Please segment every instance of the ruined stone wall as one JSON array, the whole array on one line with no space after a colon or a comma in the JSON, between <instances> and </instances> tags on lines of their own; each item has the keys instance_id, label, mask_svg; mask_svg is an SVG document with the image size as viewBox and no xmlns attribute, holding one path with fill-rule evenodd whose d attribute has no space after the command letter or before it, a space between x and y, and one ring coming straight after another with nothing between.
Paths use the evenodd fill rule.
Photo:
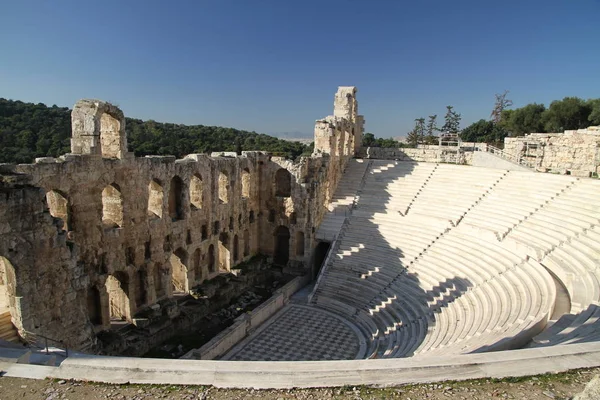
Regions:
<instances>
[{"instance_id":1,"label":"ruined stone wall","mask_svg":"<svg viewBox=\"0 0 600 400\"><path fill-rule=\"evenodd\" d=\"M137 158L127 151L124 114L116 107L98 100L84 100L75 105L72 115L73 130L72 153L58 158L40 158L34 164L0 165L0 269L8 291L7 298L13 322L25 338L30 333L61 339L72 348L94 349L96 332L110 328L111 320L131 321L137 311L175 293L186 293L195 285L229 270L258 252L271 256L274 262L292 268L306 268L314 245L314 233L336 188L346 162L354 153L355 139L362 134L362 119L356 116L355 90L340 89L336 96L335 114L342 105L349 109L342 115L327 117L328 123L317 122L315 134L323 132L331 146L317 149L314 157L305 157L295 162L259 152L244 152L241 156L193 154L178 160L170 156L152 156Z\"/></svg>"},{"instance_id":2,"label":"ruined stone wall","mask_svg":"<svg viewBox=\"0 0 600 400\"><path fill-rule=\"evenodd\" d=\"M461 147L460 151L455 147L432 145L419 145L418 148L392 148L362 147L356 155L361 158L384 159L403 161L429 162L440 163L454 163L468 165L472 164L473 154L473 149L471 146Z\"/></svg>"},{"instance_id":3,"label":"ruined stone wall","mask_svg":"<svg viewBox=\"0 0 600 400\"><path fill-rule=\"evenodd\" d=\"M574 175L587 177L596 176L600 171L600 130L596 126L575 131L566 131L562 133L534 133L521 137L505 138L504 145L504 151L522 158L539 171Z\"/></svg>"}]
</instances>

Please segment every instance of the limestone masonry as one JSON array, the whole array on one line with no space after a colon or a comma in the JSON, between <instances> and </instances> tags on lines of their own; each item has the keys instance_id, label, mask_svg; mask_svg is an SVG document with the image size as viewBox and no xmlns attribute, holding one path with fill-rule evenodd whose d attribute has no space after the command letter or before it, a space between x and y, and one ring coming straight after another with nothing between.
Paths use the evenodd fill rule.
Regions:
<instances>
[{"instance_id":1,"label":"limestone masonry","mask_svg":"<svg viewBox=\"0 0 600 400\"><path fill-rule=\"evenodd\" d=\"M96 332L110 328L111 319L133 321L136 311L179 293L188 293L193 286L216 276L258 253L268 255L278 264L307 268L310 251L314 246L314 227L319 225L326 206L341 176L344 164L361 142L363 120L357 115L356 88L344 87L336 93L334 115L317 122L315 156L294 162L259 152L245 152L240 156L210 156L192 153L181 160L171 156L136 157L127 151L124 114L118 107L99 100L81 100L73 107L71 153L57 159L42 158L29 165L0 165L0 297L0 307L9 309L12 321L23 339L38 334L60 339L73 348L93 351L96 347Z\"/></svg>"}]
</instances>

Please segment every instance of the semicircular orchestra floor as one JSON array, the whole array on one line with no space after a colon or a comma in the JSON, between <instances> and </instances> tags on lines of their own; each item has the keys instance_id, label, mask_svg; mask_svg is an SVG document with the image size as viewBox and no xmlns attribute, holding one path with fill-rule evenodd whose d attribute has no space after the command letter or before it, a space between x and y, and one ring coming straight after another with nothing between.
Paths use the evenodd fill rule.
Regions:
<instances>
[{"instance_id":1,"label":"semicircular orchestra floor","mask_svg":"<svg viewBox=\"0 0 600 400\"><path fill-rule=\"evenodd\" d=\"M289 304L280 311L250 336L232 349L221 359L237 361L305 361L328 360L343 360L363 358L365 351L364 341L359 339L362 335L356 327L341 317L325 310L310 306L295 304Z\"/></svg>"}]
</instances>

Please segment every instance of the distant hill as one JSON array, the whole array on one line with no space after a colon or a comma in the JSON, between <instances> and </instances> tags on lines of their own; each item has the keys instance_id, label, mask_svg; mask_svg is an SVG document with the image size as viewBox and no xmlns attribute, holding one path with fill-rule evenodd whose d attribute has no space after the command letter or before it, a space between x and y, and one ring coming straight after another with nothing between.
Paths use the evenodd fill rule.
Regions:
<instances>
[{"instance_id":1,"label":"distant hill","mask_svg":"<svg viewBox=\"0 0 600 400\"><path fill-rule=\"evenodd\" d=\"M187 125L157 122L152 120L144 121L138 119L126 118L126 131L128 139L129 150L134 152L136 156L153 155L174 155L179 158L192 153L209 153L215 151L247 151L258 150L284 154L292 158L311 151L304 143L279 139L270 135L224 127L197 125ZM27 103L0 98L0 163L30 163L37 157L57 157L70 151L71 123L69 108L53 106L49 107L41 103Z\"/></svg>"}]
</instances>

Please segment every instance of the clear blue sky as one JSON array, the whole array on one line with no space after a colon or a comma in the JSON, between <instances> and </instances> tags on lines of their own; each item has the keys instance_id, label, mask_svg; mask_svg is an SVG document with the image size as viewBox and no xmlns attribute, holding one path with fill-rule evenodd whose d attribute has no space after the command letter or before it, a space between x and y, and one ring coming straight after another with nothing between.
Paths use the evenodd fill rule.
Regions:
<instances>
[{"instance_id":1,"label":"clear blue sky","mask_svg":"<svg viewBox=\"0 0 600 400\"><path fill-rule=\"evenodd\" d=\"M532 102L547 103L565 96L600 97L600 0L488 1L312 0L108 1L55 1L3 0L0 11L0 97L71 107L79 98L98 98L119 104L127 116L168 122L228 126L268 133L297 131L311 133L316 119L331 114L333 95L339 85L356 85L359 89L359 111L366 116L366 129L382 137L403 135L412 128L414 118L437 113L441 119L448 103L464 116L462 126L490 115L495 93L508 89L516 107Z\"/></svg>"}]
</instances>

